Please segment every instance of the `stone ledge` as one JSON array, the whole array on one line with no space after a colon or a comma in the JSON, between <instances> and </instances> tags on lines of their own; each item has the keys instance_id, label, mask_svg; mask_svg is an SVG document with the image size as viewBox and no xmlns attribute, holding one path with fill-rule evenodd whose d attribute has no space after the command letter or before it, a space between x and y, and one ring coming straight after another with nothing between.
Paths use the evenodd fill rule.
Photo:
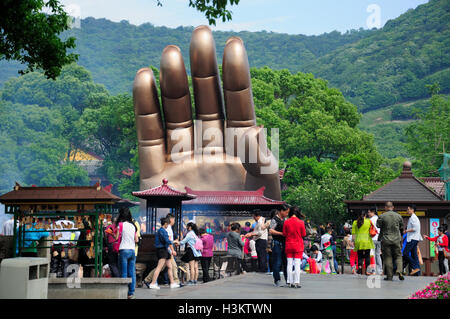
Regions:
<instances>
[{"instance_id":1,"label":"stone ledge","mask_svg":"<svg viewBox=\"0 0 450 319\"><path fill-rule=\"evenodd\" d=\"M127 299L128 289L128 284L131 283L131 278L78 278L71 277L67 278L48 278L48 299Z\"/></svg>"},{"instance_id":2,"label":"stone ledge","mask_svg":"<svg viewBox=\"0 0 450 319\"><path fill-rule=\"evenodd\" d=\"M82 284L122 284L126 285L130 283L131 283L131 278L96 278L92 277L88 278L79 278L70 277L66 278L49 278L48 281L49 284L65 284L69 281L73 283L75 279L81 283Z\"/></svg>"}]
</instances>

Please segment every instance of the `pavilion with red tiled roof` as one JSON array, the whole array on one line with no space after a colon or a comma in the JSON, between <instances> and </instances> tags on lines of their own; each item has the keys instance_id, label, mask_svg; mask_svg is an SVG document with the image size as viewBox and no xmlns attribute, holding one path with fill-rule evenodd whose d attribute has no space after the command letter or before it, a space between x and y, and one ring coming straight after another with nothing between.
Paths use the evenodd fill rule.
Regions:
<instances>
[{"instance_id":1,"label":"pavilion with red tiled roof","mask_svg":"<svg viewBox=\"0 0 450 319\"><path fill-rule=\"evenodd\" d=\"M150 232L155 232L157 223L157 215L158 208L170 208L171 213L175 216L176 220L174 232L178 234L180 229L181 229L182 201L190 200L196 197L195 196L187 193L186 191L179 191L168 185L168 179L163 179L163 184L153 188L141 191L132 192L133 196L140 198L146 201L146 208L145 212L146 216L146 229Z\"/></svg>"},{"instance_id":2,"label":"pavilion with red tiled roof","mask_svg":"<svg viewBox=\"0 0 450 319\"><path fill-rule=\"evenodd\" d=\"M251 216L251 212L255 209L260 209L263 215L267 215L269 211L275 208L279 208L286 202L273 200L264 196L264 187L254 191L214 191L194 190L186 186L184 191L178 190L169 185L167 179L164 179L162 185L147 190L132 192L133 196L146 200L146 207L147 229L151 232L156 231L157 218L157 208L170 208L176 219L176 223L174 231L178 232L182 225L182 213L185 212L195 216L214 215L219 216L223 215L230 216Z\"/></svg>"},{"instance_id":3,"label":"pavilion with red tiled roof","mask_svg":"<svg viewBox=\"0 0 450 319\"><path fill-rule=\"evenodd\" d=\"M141 198L146 199L150 197L180 197L182 201L183 200L189 200L195 198L195 196L193 196L185 191L179 191L172 187L168 185L168 181L167 179L163 179L163 184L159 186L149 189L141 191L132 192L132 195Z\"/></svg>"},{"instance_id":4,"label":"pavilion with red tiled roof","mask_svg":"<svg viewBox=\"0 0 450 319\"><path fill-rule=\"evenodd\" d=\"M218 211L219 215L221 211L236 212L244 212L247 216L254 209L260 209L263 211L267 212L274 208L278 208L286 202L271 199L264 196L265 186L255 191L204 191L194 190L188 187L185 187L187 193L197 196L194 199L183 202L183 211L196 210L200 212L205 210L212 211Z\"/></svg>"}]
</instances>

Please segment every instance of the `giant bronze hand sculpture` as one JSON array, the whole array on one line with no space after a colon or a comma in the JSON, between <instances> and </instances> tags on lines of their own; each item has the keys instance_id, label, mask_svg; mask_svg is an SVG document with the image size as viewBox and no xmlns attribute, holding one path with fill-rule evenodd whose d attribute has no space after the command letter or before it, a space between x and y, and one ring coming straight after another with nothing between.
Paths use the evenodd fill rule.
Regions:
<instances>
[{"instance_id":1,"label":"giant bronze hand sculpture","mask_svg":"<svg viewBox=\"0 0 450 319\"><path fill-rule=\"evenodd\" d=\"M154 74L149 68L140 69L136 75L133 88L133 93L138 141L141 190L161 185L162 178L167 178L174 187L182 189L186 186L199 190L255 190L265 185L265 196L274 199L280 199L280 185L277 162L267 149L263 130L256 123L248 60L242 39L235 37L229 38L224 49L223 62L223 95L225 103L226 117L225 121L221 87L217 62L215 44L211 30L206 26L199 26L193 32L190 45L190 57L195 106L195 124L192 115L191 100L187 76L183 59L179 48L170 44L163 50L160 66L160 81L161 99L163 108L161 113ZM269 166L277 168L265 173L263 168ZM256 153L256 160L249 160L251 152ZM179 148L176 144L184 141L185 147ZM246 150L239 152L240 145ZM234 135L228 134L230 130Z\"/></svg>"}]
</instances>

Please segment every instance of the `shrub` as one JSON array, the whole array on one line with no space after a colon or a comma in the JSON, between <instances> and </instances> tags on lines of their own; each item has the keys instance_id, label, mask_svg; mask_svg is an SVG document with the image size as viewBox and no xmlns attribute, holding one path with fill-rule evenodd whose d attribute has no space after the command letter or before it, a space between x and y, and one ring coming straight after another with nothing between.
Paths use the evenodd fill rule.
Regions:
<instances>
[{"instance_id":1,"label":"shrub","mask_svg":"<svg viewBox=\"0 0 450 319\"><path fill-rule=\"evenodd\" d=\"M450 274L445 275L439 276L437 280L429 285L424 289L418 291L408 299L449 299L450 291Z\"/></svg>"}]
</instances>

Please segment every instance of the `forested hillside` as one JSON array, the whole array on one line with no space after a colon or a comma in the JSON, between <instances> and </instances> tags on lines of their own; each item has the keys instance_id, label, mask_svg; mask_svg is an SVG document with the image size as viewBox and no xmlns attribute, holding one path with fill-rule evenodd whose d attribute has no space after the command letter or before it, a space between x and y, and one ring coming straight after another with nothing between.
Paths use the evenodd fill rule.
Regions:
<instances>
[{"instance_id":1,"label":"forested hillside","mask_svg":"<svg viewBox=\"0 0 450 319\"><path fill-rule=\"evenodd\" d=\"M114 185L113 191L123 197L130 197L131 191L139 188L139 174L136 132L132 99L130 94L111 95L103 86L94 82L89 72L82 67L73 64L63 68L61 75L56 81L46 79L42 72L33 72L6 82L0 93L0 151L0 193L10 190L15 181L25 185L35 184L40 186L83 185L88 183L87 173L66 155L73 150L78 149L97 154L104 158L101 175ZM376 151L372 136L356 127L360 119L356 106L346 101L339 90L328 87L326 81L314 78L311 74L297 73L293 74L286 70L275 70L265 67L251 70L255 104L258 123L268 128L280 128L280 167L286 168L285 181L290 187L284 195L290 202L300 204L319 220L324 221L330 218L343 219L345 214L342 198L358 198L395 176L395 168ZM327 206L311 206L311 198L320 196L318 203L328 202ZM130 168L135 172L130 176L121 173ZM326 186L327 192L317 191Z\"/></svg>"},{"instance_id":2,"label":"forested hillside","mask_svg":"<svg viewBox=\"0 0 450 319\"><path fill-rule=\"evenodd\" d=\"M151 65L159 67L161 53L165 46L172 44L178 45L182 51L189 74L189 48L190 38L194 27L181 27L174 29L163 27L156 27L149 23L136 26L124 21L117 23L104 19L87 18L82 20L80 29L73 29L64 36L75 36L77 47L75 51L80 55L78 63L92 72L94 80L105 85L111 93L130 92L135 73L141 67ZM268 66L275 69L281 69L286 68L294 72L299 71L307 64L343 45L358 41L374 31L366 30L354 30L343 34L336 31L318 36L291 35L268 32L214 32L219 62L221 63L223 49L226 41L231 36L239 36L244 40L248 53L250 65L254 67ZM0 66L5 70L0 75L0 83L4 82L8 77L17 75L18 64L1 62Z\"/></svg>"},{"instance_id":3,"label":"forested hillside","mask_svg":"<svg viewBox=\"0 0 450 319\"><path fill-rule=\"evenodd\" d=\"M431 0L429 3L419 6L414 10L410 10L393 20L388 21L382 29L369 35L360 41L340 47L334 51L319 58L305 67L303 71L311 72L317 76L329 80L331 85L339 88L347 99L358 106L359 110L366 111L383 107L401 102L423 98L428 96L427 84L439 83L442 93L450 93L450 0Z\"/></svg>"},{"instance_id":4,"label":"forested hillside","mask_svg":"<svg viewBox=\"0 0 450 319\"><path fill-rule=\"evenodd\" d=\"M355 30L342 34L336 31L318 36L290 35L270 32L214 32L219 60L220 63L225 42L228 37L234 35L240 36L245 42L251 67L268 66L273 69L287 68L292 72L309 72L328 81L330 85L339 88L347 99L356 105L360 111L367 111L407 101L429 97L425 85L438 82L442 93L450 93L450 32L449 28L450 14L450 2L445 0L431 0L430 2L407 12L399 17L390 21L380 30ZM90 70L94 81L104 84L112 94L130 92L135 73L139 68L151 65L158 67L162 49L169 44L176 44L181 48L189 73L189 43L193 27L181 27L174 29L163 27L156 27L149 23L137 26L124 21L117 23L104 19L87 18L81 21L81 29L71 29L65 36L71 35L76 37L77 47L74 51L80 55L78 64ZM0 62L0 84L10 77L17 75L18 64Z\"/></svg>"},{"instance_id":5,"label":"forested hillside","mask_svg":"<svg viewBox=\"0 0 450 319\"><path fill-rule=\"evenodd\" d=\"M265 32L214 32L220 63L226 38L236 34L244 40L250 61L253 91L258 123L266 127L280 129L280 167L286 169L284 181L289 187L283 196L288 202L299 205L317 221L326 221L332 218L343 221L346 215L343 200L360 198L396 176L405 158L412 160L414 172L419 176L437 176L437 169L442 162L442 149L450 145L449 54L449 1L433 0L387 23L383 29L351 31L344 34L333 32L317 36L290 35ZM88 173L67 155L77 149L98 154L104 159L100 172L103 178L114 185L113 192L124 197L131 197L130 192L139 188L139 175L137 143L131 87L136 72L139 68L152 65L158 82L158 67L162 50L168 43L180 46L189 72L189 43L193 27L172 29L145 24L137 27L125 21L116 23L103 19L88 18L82 21L81 29L72 29L68 34L76 36L79 63L65 66L57 80L48 80L40 70L17 77L18 64L0 61L0 194L11 189L15 181L28 185L53 186L60 185L85 185L89 183Z\"/></svg>"}]
</instances>

